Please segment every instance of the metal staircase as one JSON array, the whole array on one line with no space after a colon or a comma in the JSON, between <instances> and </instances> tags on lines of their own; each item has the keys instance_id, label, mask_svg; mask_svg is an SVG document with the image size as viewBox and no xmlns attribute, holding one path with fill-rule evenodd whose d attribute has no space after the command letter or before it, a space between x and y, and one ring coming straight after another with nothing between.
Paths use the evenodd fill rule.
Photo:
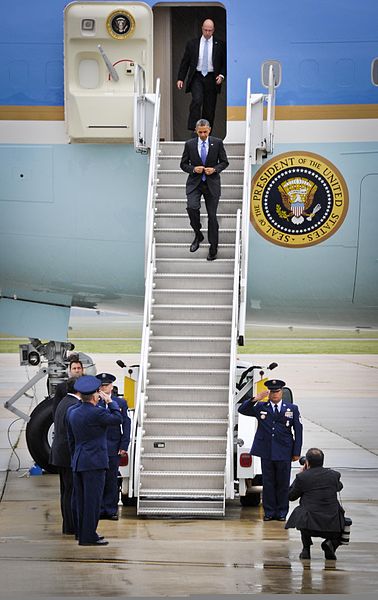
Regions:
<instances>
[{"instance_id":1,"label":"metal staircase","mask_svg":"<svg viewBox=\"0 0 378 600\"><path fill-rule=\"evenodd\" d=\"M236 385L236 345L244 340L248 255L249 217L251 166L261 161L264 154L271 151L273 134L270 128L268 138L271 147L267 147L262 128L262 104L269 96L250 94L250 80L247 84L246 124L245 144L225 144L230 165L222 174L222 196L218 207L219 237L218 255L216 261L207 261L207 218L204 201L201 212L202 229L205 239L198 251L191 254L188 249L194 237L186 211L185 181L187 176L179 167L184 142L159 143L159 116L160 96L158 79L156 94L148 99L154 107L151 140L146 225L145 303L140 367L130 455L133 472L129 485L129 495L138 497L137 515L161 516L224 517L226 498L234 498L233 452L234 448L234 409ZM147 102L143 96L139 103L141 107ZM144 151L144 141L139 150Z\"/></svg>"},{"instance_id":2,"label":"metal staircase","mask_svg":"<svg viewBox=\"0 0 378 600\"><path fill-rule=\"evenodd\" d=\"M227 432L229 416L229 381L232 309L235 260L236 214L242 203L244 145L225 145L230 164L222 174L222 197L218 208L219 238L218 258L212 262L205 260L208 252L206 210L203 204L201 216L205 239L197 253L190 254L189 247L194 235L186 211L185 183L187 175L178 168L184 146L182 142L160 143L158 162L154 225L155 253L146 393L144 408L143 435L141 442L138 514L159 515L223 516L225 508L225 475L227 451Z\"/></svg>"}]
</instances>

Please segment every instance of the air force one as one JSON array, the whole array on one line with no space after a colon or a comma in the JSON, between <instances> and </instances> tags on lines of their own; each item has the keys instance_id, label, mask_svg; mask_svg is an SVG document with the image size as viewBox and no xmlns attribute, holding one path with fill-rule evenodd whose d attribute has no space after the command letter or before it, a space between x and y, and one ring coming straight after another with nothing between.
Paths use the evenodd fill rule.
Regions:
<instances>
[{"instance_id":1,"label":"air force one","mask_svg":"<svg viewBox=\"0 0 378 600\"><path fill-rule=\"evenodd\" d=\"M247 438L237 440L239 461L234 465L236 428L245 432L234 405L257 383L243 374L242 379L250 382L237 392L236 346L244 343L246 321L288 324L378 327L378 249L377 238L378 140L378 58L376 38L377 0L364 0L363 6L338 0L328 2L227 0L219 2L80 2L24 0L1 4L0 108L1 130L0 192L1 262L0 332L31 338L35 351L20 358L37 365L40 352L49 362L35 377L48 376L50 395L67 374L67 331L71 306L139 311L143 315L142 344L130 449L130 474L126 494L138 497L138 515L224 515L226 498L234 498L236 477L240 496L255 499L254 486L259 484L258 465L249 457ZM224 139L230 165L222 174L222 195L219 207L220 244L216 261L206 261L207 243L190 255L191 232L185 208L185 174L179 170L190 97L176 86L178 68L188 39L200 36L202 22L209 17L215 24L215 36L227 43L227 71L218 100L213 134ZM5 404L28 421L27 436L30 453L40 465L47 467L52 418L50 397L40 403L29 417L14 405L33 380ZM207 234L207 219L203 215L203 231Z\"/></svg>"},{"instance_id":2,"label":"air force one","mask_svg":"<svg viewBox=\"0 0 378 600\"><path fill-rule=\"evenodd\" d=\"M138 67L144 72L146 95L153 94L159 76L161 94L160 139L176 142L161 151L173 156L162 161L160 180L169 182L159 194L171 194L176 222L183 227L182 242L190 241L182 187L186 176L179 172L179 164L190 96L175 89L176 75L187 39L199 36L203 18L214 19L217 37L227 42L228 73L218 103L214 134L225 138L229 156L240 155L223 174L223 201L237 195L236 172L243 169L246 128L246 83L250 77L252 93L267 92L268 66L274 65L276 103L274 152L252 166L248 261L247 319L255 322L377 326L378 276L376 191L378 187L378 58L375 26L378 14L376 0L364 0L363 10L338 0L304 4L298 0L284 5L276 0L265 4L252 1L160 3L35 1L22 0L16 4L4 3L1 10L0 108L1 128L1 269L0 325L4 333L58 340L66 339L70 306L143 310L146 204L150 155L136 152L133 142L135 77ZM227 240L227 217L220 217L221 239Z\"/></svg>"}]
</instances>

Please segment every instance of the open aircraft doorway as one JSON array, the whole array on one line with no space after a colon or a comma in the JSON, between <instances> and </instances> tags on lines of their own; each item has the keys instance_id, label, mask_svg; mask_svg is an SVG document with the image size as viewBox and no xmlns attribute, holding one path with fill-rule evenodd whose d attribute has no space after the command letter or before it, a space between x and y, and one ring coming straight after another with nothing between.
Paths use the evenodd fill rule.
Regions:
<instances>
[{"instance_id":1,"label":"open aircraft doorway","mask_svg":"<svg viewBox=\"0 0 378 600\"><path fill-rule=\"evenodd\" d=\"M210 3L205 5L196 3L178 6L174 4L164 3L153 6L154 22L154 76L160 78L162 95L160 135L161 139L179 141L188 139L192 133L187 129L187 124L191 94L177 89L176 84L179 66L184 54L186 43L191 39L201 36L201 27L204 20L208 18L213 20L215 25L215 37L226 43L226 9L218 3ZM227 77L222 86L221 93L218 95L213 128L213 135L224 139L226 135Z\"/></svg>"}]
</instances>

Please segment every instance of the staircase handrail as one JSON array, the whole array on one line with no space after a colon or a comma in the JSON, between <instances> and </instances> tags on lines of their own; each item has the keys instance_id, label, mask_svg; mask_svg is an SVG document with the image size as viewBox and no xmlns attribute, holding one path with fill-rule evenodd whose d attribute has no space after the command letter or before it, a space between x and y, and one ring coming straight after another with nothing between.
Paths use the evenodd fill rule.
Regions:
<instances>
[{"instance_id":1,"label":"staircase handrail","mask_svg":"<svg viewBox=\"0 0 378 600\"><path fill-rule=\"evenodd\" d=\"M238 208L236 218L236 226L235 249L234 265L233 296L231 330L230 359L229 382L228 413L227 446L226 473L226 493L228 498L234 498L234 467L233 460L234 428L234 398L236 387L236 369L237 347L239 308L239 297L241 254L241 212Z\"/></svg>"},{"instance_id":2,"label":"staircase handrail","mask_svg":"<svg viewBox=\"0 0 378 600\"><path fill-rule=\"evenodd\" d=\"M247 81L246 106L246 127L245 142L244 165L242 212L241 237L241 256L240 279L240 301L238 331L238 340L241 345L244 345L246 315L247 293L248 260L249 244L249 234L251 179L252 162L251 161L251 112L251 81L249 77Z\"/></svg>"},{"instance_id":3,"label":"staircase handrail","mask_svg":"<svg viewBox=\"0 0 378 600\"><path fill-rule=\"evenodd\" d=\"M155 269L156 256L155 249L155 240L153 235L157 176L157 166L160 124L160 79L157 79L156 84L155 101L149 170L146 212L145 251L145 289L144 310L140 359L135 409L131 434L130 451L130 467L129 496L133 496L133 482L139 480L139 476L136 472L133 478L133 469L138 469L138 465L135 460L135 442L140 443L140 436L136 437L137 429L143 427L144 404L147 379L146 380L150 335L150 325L152 305L153 276Z\"/></svg>"}]
</instances>

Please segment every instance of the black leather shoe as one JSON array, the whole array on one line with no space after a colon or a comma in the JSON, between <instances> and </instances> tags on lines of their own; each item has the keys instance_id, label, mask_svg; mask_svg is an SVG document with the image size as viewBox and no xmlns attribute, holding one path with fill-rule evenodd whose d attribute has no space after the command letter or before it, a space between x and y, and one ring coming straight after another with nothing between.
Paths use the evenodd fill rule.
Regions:
<instances>
[{"instance_id":1,"label":"black leather shoe","mask_svg":"<svg viewBox=\"0 0 378 600\"><path fill-rule=\"evenodd\" d=\"M337 560L334 550L334 548L331 540L326 540L321 544L321 548L323 549L325 555L325 559L330 560Z\"/></svg>"},{"instance_id":2,"label":"black leather shoe","mask_svg":"<svg viewBox=\"0 0 378 600\"><path fill-rule=\"evenodd\" d=\"M204 240L204 237L202 233L198 233L200 234L196 235L190 247L190 252L194 252L198 250L199 247L201 242Z\"/></svg>"},{"instance_id":3,"label":"black leather shoe","mask_svg":"<svg viewBox=\"0 0 378 600\"><path fill-rule=\"evenodd\" d=\"M264 521L270 521L274 520L272 516L268 516L266 514L263 518Z\"/></svg>"},{"instance_id":4,"label":"black leather shoe","mask_svg":"<svg viewBox=\"0 0 378 600\"><path fill-rule=\"evenodd\" d=\"M310 553L310 549L304 547L299 555L299 558L304 560L309 559L311 558Z\"/></svg>"},{"instance_id":5,"label":"black leather shoe","mask_svg":"<svg viewBox=\"0 0 378 600\"><path fill-rule=\"evenodd\" d=\"M94 542L89 542L87 543L83 542L79 542L79 544L77 545L84 546L104 546L109 544L109 542L107 540L103 539L99 539Z\"/></svg>"},{"instance_id":6,"label":"black leather shoe","mask_svg":"<svg viewBox=\"0 0 378 600\"><path fill-rule=\"evenodd\" d=\"M217 255L217 251L215 251L215 252L210 249L208 254L207 259L208 261L212 261L216 259Z\"/></svg>"},{"instance_id":7,"label":"black leather shoe","mask_svg":"<svg viewBox=\"0 0 378 600\"><path fill-rule=\"evenodd\" d=\"M286 517L282 516L280 516L275 519L278 521L284 522L286 521Z\"/></svg>"},{"instance_id":8,"label":"black leather shoe","mask_svg":"<svg viewBox=\"0 0 378 600\"><path fill-rule=\"evenodd\" d=\"M104 520L110 520L117 521L119 518L117 514L112 515L106 514L102 514L104 515L100 515L99 519Z\"/></svg>"}]
</instances>

